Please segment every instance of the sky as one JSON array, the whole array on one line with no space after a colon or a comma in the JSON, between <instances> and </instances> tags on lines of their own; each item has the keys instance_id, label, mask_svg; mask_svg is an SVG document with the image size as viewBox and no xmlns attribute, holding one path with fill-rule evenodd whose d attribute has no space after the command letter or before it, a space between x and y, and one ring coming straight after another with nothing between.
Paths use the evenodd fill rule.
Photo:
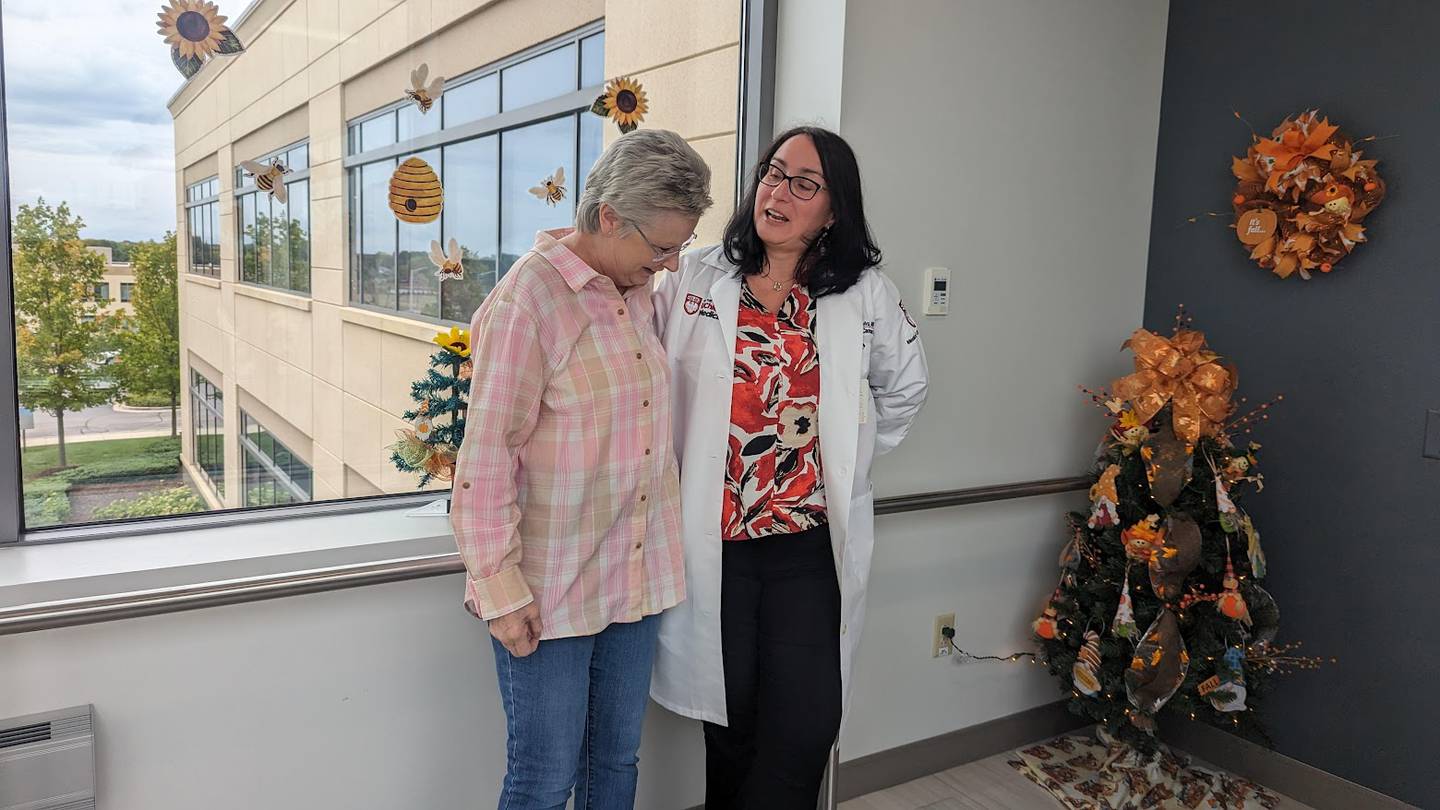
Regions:
<instances>
[{"instance_id":1,"label":"sky","mask_svg":"<svg viewBox=\"0 0 1440 810\"><path fill-rule=\"evenodd\" d=\"M12 208L43 196L49 205L65 201L86 223L81 237L126 240L156 239L176 228L173 123L165 104L183 82L155 25L164 0L5 0L0 10L3 15L6 109ZM249 0L220 0L221 11L233 24Z\"/></svg>"}]
</instances>

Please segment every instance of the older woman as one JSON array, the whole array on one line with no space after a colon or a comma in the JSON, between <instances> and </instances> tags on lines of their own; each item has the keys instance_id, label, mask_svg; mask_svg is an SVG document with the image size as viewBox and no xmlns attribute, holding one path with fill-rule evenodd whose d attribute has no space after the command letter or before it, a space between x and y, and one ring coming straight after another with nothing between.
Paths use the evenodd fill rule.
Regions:
<instances>
[{"instance_id":1,"label":"older woman","mask_svg":"<svg viewBox=\"0 0 1440 810\"><path fill-rule=\"evenodd\" d=\"M634 802L637 755L660 613L685 598L678 483L671 436L671 404L664 353L653 331L652 278L675 268L710 200L710 171L703 160L678 134L642 129L615 140L591 170L577 210L576 228L537 233L534 248L517 262L476 312L472 326L473 375L466 435L457 462L451 511L457 545L467 569L465 607L489 625L508 733L508 760L500 807L564 809L573 787L576 808L630 808Z\"/></svg>"},{"instance_id":2,"label":"older woman","mask_svg":"<svg viewBox=\"0 0 1440 810\"><path fill-rule=\"evenodd\" d=\"M837 134L816 127L786 131L767 150L718 247L686 255L679 273L663 278L656 293L657 324L671 362L690 599L663 617L653 697L665 707L705 722L707 810L814 808L827 756L840 726L846 683L860 633L873 540L874 501L868 474L873 456L898 446L926 398L927 369L916 325L903 308L894 284L876 269L880 259L865 219L859 170L852 150Z\"/></svg>"}]
</instances>

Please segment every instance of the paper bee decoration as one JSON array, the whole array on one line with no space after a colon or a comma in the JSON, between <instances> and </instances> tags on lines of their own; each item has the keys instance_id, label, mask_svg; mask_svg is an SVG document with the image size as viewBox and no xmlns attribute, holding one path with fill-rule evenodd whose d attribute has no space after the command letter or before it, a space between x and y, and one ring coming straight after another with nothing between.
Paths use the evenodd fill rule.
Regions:
<instances>
[{"instance_id":1,"label":"paper bee decoration","mask_svg":"<svg viewBox=\"0 0 1440 810\"><path fill-rule=\"evenodd\" d=\"M638 127L648 110L647 98L640 84L632 78L621 77L612 80L608 83L605 91L592 105L591 112L614 121L622 133L629 133Z\"/></svg>"},{"instance_id":2,"label":"paper bee decoration","mask_svg":"<svg viewBox=\"0 0 1440 810\"><path fill-rule=\"evenodd\" d=\"M560 166L552 176L546 178L541 184L529 189L531 194L553 206L566 197L564 168Z\"/></svg>"},{"instance_id":3,"label":"paper bee decoration","mask_svg":"<svg viewBox=\"0 0 1440 810\"><path fill-rule=\"evenodd\" d=\"M217 4L203 0L171 0L158 14L158 32L171 47L172 62L187 80L200 70L208 59L218 54L223 55L239 53L245 49L238 38L224 23L227 18L219 14Z\"/></svg>"},{"instance_id":4,"label":"paper bee decoration","mask_svg":"<svg viewBox=\"0 0 1440 810\"><path fill-rule=\"evenodd\" d=\"M389 205L399 220L409 223L428 223L438 218L443 208L444 196L440 179L425 161L416 157L410 157L401 163L392 175L389 187Z\"/></svg>"},{"instance_id":5,"label":"paper bee decoration","mask_svg":"<svg viewBox=\"0 0 1440 810\"><path fill-rule=\"evenodd\" d=\"M438 240L431 240L429 255L431 260L437 267L437 275L441 280L454 279L464 279L463 253L456 239L452 237L448 242L447 249L442 252L441 245Z\"/></svg>"},{"instance_id":6,"label":"paper bee decoration","mask_svg":"<svg viewBox=\"0 0 1440 810\"><path fill-rule=\"evenodd\" d=\"M428 113L434 103L440 97L446 79L442 76L438 76L427 84L428 70L428 64L423 63L411 72L411 88L406 91L406 96L410 98L420 110L422 114Z\"/></svg>"},{"instance_id":7,"label":"paper bee decoration","mask_svg":"<svg viewBox=\"0 0 1440 810\"><path fill-rule=\"evenodd\" d=\"M287 194L283 176L291 171L276 158L269 165L249 160L241 161L241 168L253 176L256 187L261 190L267 192L282 204L287 203Z\"/></svg>"}]
</instances>

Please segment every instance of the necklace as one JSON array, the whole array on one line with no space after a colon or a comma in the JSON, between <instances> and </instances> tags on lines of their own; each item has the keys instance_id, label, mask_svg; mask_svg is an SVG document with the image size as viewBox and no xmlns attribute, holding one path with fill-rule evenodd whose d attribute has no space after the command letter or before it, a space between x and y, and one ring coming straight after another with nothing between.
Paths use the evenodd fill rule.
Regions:
<instances>
[{"instance_id":1,"label":"necklace","mask_svg":"<svg viewBox=\"0 0 1440 810\"><path fill-rule=\"evenodd\" d=\"M784 289L784 285L781 281L770 279L770 270L768 262L763 273L762 272L762 277L770 281L772 291L779 292ZM792 279L791 285L792 287L794 283Z\"/></svg>"}]
</instances>

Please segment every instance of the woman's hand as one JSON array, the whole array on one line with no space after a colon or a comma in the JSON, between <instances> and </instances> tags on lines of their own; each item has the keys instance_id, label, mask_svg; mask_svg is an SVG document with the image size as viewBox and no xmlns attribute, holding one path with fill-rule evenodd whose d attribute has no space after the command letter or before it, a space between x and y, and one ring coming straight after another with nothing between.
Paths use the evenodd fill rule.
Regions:
<instances>
[{"instance_id":1,"label":"woman's hand","mask_svg":"<svg viewBox=\"0 0 1440 810\"><path fill-rule=\"evenodd\" d=\"M526 657L537 649L542 629L539 608L534 601L520 609L487 622L490 632L515 657Z\"/></svg>"}]
</instances>

